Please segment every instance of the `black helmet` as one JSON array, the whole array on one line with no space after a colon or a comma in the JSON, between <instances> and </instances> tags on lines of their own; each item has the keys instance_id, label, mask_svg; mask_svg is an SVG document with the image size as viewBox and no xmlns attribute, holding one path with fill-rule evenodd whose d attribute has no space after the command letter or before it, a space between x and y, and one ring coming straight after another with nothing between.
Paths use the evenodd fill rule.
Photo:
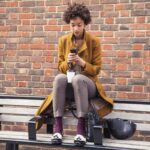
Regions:
<instances>
[{"instance_id":1,"label":"black helmet","mask_svg":"<svg viewBox=\"0 0 150 150\"><path fill-rule=\"evenodd\" d=\"M117 118L113 119L108 119L107 122L108 128L113 137L117 138L118 139L126 139L130 137L135 133L136 129L136 124L131 121L127 120L119 119L120 118Z\"/></svg>"}]
</instances>

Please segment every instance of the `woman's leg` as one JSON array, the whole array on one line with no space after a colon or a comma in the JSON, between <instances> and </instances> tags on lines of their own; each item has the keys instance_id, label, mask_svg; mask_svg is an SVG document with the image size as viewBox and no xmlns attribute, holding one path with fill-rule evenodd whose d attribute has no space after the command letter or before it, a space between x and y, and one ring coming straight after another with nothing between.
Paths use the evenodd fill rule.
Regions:
<instances>
[{"instance_id":1,"label":"woman's leg","mask_svg":"<svg viewBox=\"0 0 150 150\"><path fill-rule=\"evenodd\" d=\"M77 109L77 113L78 117L84 117L87 112L88 112L89 106L89 99L95 97L96 95L96 86L94 82L90 79L87 77L83 75L79 74L80 75L76 75L73 79L72 83L74 91L74 95Z\"/></svg>"},{"instance_id":2,"label":"woman's leg","mask_svg":"<svg viewBox=\"0 0 150 150\"><path fill-rule=\"evenodd\" d=\"M64 74L60 74L56 76L53 83L53 112L55 120L54 129L54 133L61 133L62 135L62 118L64 111L65 104L66 94L67 78L68 77Z\"/></svg>"},{"instance_id":3,"label":"woman's leg","mask_svg":"<svg viewBox=\"0 0 150 150\"><path fill-rule=\"evenodd\" d=\"M64 112L65 103L66 95L67 80L67 76L64 74L58 74L55 78L53 84L53 109L54 117L62 117Z\"/></svg>"},{"instance_id":4,"label":"woman's leg","mask_svg":"<svg viewBox=\"0 0 150 150\"><path fill-rule=\"evenodd\" d=\"M94 82L90 79L87 77L83 75L76 75L73 79L72 83L74 91L75 100L77 109L77 114L79 119L78 120L77 130L77 134L85 135L85 114L88 112L89 108L89 99L96 96L96 86Z\"/></svg>"}]
</instances>

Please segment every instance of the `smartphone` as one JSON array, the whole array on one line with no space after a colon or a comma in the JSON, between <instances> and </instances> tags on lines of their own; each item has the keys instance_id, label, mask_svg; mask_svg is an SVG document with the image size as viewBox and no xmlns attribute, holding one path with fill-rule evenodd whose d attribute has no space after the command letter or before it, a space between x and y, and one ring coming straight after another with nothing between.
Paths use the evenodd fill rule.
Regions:
<instances>
[{"instance_id":1,"label":"smartphone","mask_svg":"<svg viewBox=\"0 0 150 150\"><path fill-rule=\"evenodd\" d=\"M71 51L69 52L77 54L77 49L75 48L73 48L69 50Z\"/></svg>"}]
</instances>

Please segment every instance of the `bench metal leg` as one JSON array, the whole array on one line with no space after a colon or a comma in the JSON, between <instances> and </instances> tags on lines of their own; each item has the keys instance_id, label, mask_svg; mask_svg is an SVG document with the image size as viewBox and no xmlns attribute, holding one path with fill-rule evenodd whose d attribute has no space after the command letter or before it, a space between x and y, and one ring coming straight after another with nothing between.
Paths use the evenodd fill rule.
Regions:
<instances>
[{"instance_id":1,"label":"bench metal leg","mask_svg":"<svg viewBox=\"0 0 150 150\"><path fill-rule=\"evenodd\" d=\"M28 124L28 139L31 140L36 140L36 122L32 121L31 120Z\"/></svg>"},{"instance_id":2,"label":"bench metal leg","mask_svg":"<svg viewBox=\"0 0 150 150\"><path fill-rule=\"evenodd\" d=\"M103 134L102 133L103 126L102 125L98 125L93 127L94 131L93 129L94 134L93 132L94 138L94 144L97 145L102 145Z\"/></svg>"},{"instance_id":3,"label":"bench metal leg","mask_svg":"<svg viewBox=\"0 0 150 150\"><path fill-rule=\"evenodd\" d=\"M6 150L19 150L19 148L18 144L14 143L6 143Z\"/></svg>"},{"instance_id":4,"label":"bench metal leg","mask_svg":"<svg viewBox=\"0 0 150 150\"><path fill-rule=\"evenodd\" d=\"M47 133L52 134L53 132L53 125L51 124L47 124Z\"/></svg>"}]
</instances>

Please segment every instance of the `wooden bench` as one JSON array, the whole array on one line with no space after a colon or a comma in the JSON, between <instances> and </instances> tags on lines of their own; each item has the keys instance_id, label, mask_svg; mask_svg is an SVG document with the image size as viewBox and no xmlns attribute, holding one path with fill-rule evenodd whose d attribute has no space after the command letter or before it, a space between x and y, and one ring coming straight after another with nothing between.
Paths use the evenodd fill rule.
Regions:
<instances>
[{"instance_id":1,"label":"wooden bench","mask_svg":"<svg viewBox=\"0 0 150 150\"><path fill-rule=\"evenodd\" d=\"M2 143L6 143L6 150L18 150L20 145L36 145L47 146L52 147L51 141L50 134L53 131L49 129L53 126L48 125L47 132L49 133L42 133L34 131L35 125L34 114L43 101L44 97L27 97L5 96L0 96L0 122L1 122L0 141ZM119 101L115 101L114 111L105 118L116 118L116 117L125 119L129 119L135 121L137 125L137 130L135 134L138 135L141 133L146 133L145 138L150 135L150 102L141 102ZM120 140L103 138L103 145L94 145L94 143L87 142L84 148L87 149L105 149L116 150L125 149L123 150L130 149L137 149L150 150L150 141L141 141L133 138L129 140ZM63 144L58 147L67 148L71 147L77 149L77 147L74 147L73 140L74 135L65 135L63 140ZM77 121L70 112L66 112L64 119L64 126L71 125L72 126L76 125ZM25 130L13 131L7 130L4 126L16 126L17 124L26 127ZM33 133L28 133L28 124L33 131ZM34 137L33 139L29 139L29 135ZM32 140L35 138L36 136L36 140ZM50 119L48 122L50 123ZM29 122L30 119L30 124Z\"/></svg>"}]
</instances>

